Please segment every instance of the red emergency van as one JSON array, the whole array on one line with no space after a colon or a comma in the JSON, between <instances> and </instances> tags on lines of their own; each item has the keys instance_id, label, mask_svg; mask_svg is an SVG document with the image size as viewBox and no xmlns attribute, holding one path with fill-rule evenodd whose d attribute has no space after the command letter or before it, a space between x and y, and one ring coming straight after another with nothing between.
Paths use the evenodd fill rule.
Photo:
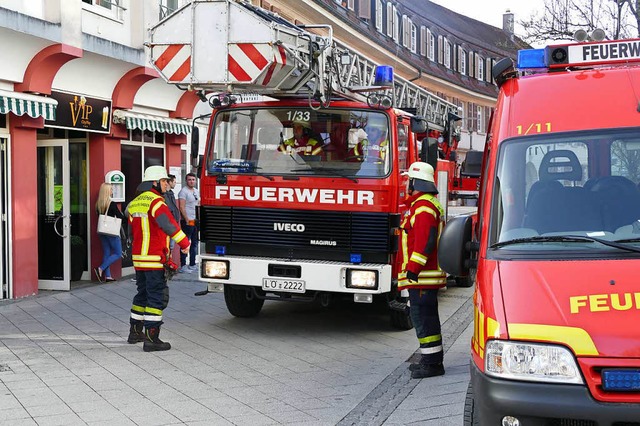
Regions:
<instances>
[{"instance_id":1,"label":"red emergency van","mask_svg":"<svg viewBox=\"0 0 640 426\"><path fill-rule=\"evenodd\" d=\"M520 52L516 68L509 60L497 63L492 73L500 87L498 102L489 127L483 161L477 226L468 218L456 218L448 224L441 237L439 257L442 268L453 275L475 274L474 331L471 343L471 378L465 408L465 425L577 425L581 426L640 425L640 188L640 39L550 46L546 48Z\"/></svg>"}]
</instances>

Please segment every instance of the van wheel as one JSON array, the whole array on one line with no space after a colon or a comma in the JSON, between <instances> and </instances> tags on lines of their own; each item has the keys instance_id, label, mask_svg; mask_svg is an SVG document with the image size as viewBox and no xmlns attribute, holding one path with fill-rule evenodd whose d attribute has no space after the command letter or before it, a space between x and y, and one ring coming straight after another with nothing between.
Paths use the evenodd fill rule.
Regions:
<instances>
[{"instance_id":1,"label":"van wheel","mask_svg":"<svg viewBox=\"0 0 640 426\"><path fill-rule=\"evenodd\" d=\"M413 328L412 321L407 309L403 310L390 309L390 318L391 326L396 329L403 330L409 330Z\"/></svg>"},{"instance_id":2,"label":"van wheel","mask_svg":"<svg viewBox=\"0 0 640 426\"><path fill-rule=\"evenodd\" d=\"M464 426L479 426L479 420L475 412L475 403L473 389L470 381L469 383L465 400L464 412L463 423Z\"/></svg>"},{"instance_id":3,"label":"van wheel","mask_svg":"<svg viewBox=\"0 0 640 426\"><path fill-rule=\"evenodd\" d=\"M244 318L254 317L260 313L264 303L264 299L260 299L254 296L251 291L243 288L235 288L229 285L224 285L224 296L226 305L229 312L234 316Z\"/></svg>"}]
</instances>

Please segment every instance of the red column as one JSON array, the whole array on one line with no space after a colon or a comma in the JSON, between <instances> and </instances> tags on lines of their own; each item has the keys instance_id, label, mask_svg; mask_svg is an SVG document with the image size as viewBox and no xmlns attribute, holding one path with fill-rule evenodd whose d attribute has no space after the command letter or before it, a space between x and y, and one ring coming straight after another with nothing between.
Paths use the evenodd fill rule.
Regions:
<instances>
[{"instance_id":1,"label":"red column","mask_svg":"<svg viewBox=\"0 0 640 426\"><path fill-rule=\"evenodd\" d=\"M38 176L37 169L37 129L44 127L44 118L33 119L27 116L20 117L10 114L9 127L11 139L10 161L11 167L11 181L12 201L11 205L12 223L12 255L13 263L12 268L13 296L17 298L37 294L38 290L38 222L37 189Z\"/></svg>"},{"instance_id":2,"label":"red column","mask_svg":"<svg viewBox=\"0 0 640 426\"><path fill-rule=\"evenodd\" d=\"M94 207L97 200L99 189L101 185L105 180L105 176L108 171L115 170L121 170L121 147L120 143L121 139L126 139L127 135L126 130L123 125L112 125L112 130L111 135L99 134L91 133L89 137L90 148L89 151L89 162L90 166L89 175L89 187L90 195L89 202L91 236L92 242L91 246L90 265L92 280L98 279L93 272L93 268L99 266L102 261L103 255L99 237L96 231L98 217ZM110 268L113 278L117 279L121 277L121 261L116 261ZM122 206L120 202L119 206L122 211Z\"/></svg>"}]
</instances>

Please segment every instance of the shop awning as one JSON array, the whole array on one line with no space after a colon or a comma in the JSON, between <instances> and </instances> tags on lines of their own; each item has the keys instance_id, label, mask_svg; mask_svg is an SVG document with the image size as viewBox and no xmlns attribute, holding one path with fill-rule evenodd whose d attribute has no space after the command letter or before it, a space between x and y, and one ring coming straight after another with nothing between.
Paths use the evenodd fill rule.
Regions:
<instances>
[{"instance_id":1,"label":"shop awning","mask_svg":"<svg viewBox=\"0 0 640 426\"><path fill-rule=\"evenodd\" d=\"M43 117L47 120L55 120L56 116L56 108L58 103L56 100L42 96L33 95L24 93L0 90L0 113L3 114L13 113L18 116L26 114L33 118Z\"/></svg>"},{"instance_id":2,"label":"shop awning","mask_svg":"<svg viewBox=\"0 0 640 426\"><path fill-rule=\"evenodd\" d=\"M174 119L165 117L149 115L125 110L115 110L113 113L113 122L117 124L126 123L127 129L135 129L146 130L165 133L176 134L187 134L191 132L191 125L190 121L181 119Z\"/></svg>"}]
</instances>

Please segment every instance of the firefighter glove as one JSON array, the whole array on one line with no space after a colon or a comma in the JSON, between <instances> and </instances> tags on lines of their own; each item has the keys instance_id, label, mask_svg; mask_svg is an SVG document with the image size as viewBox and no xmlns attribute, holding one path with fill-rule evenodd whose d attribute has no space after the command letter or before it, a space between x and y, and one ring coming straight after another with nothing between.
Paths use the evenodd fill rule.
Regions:
<instances>
[{"instance_id":1,"label":"firefighter glove","mask_svg":"<svg viewBox=\"0 0 640 426\"><path fill-rule=\"evenodd\" d=\"M411 282L417 282L418 280L418 274L414 272L410 271L407 271L406 275L407 279Z\"/></svg>"}]
</instances>

